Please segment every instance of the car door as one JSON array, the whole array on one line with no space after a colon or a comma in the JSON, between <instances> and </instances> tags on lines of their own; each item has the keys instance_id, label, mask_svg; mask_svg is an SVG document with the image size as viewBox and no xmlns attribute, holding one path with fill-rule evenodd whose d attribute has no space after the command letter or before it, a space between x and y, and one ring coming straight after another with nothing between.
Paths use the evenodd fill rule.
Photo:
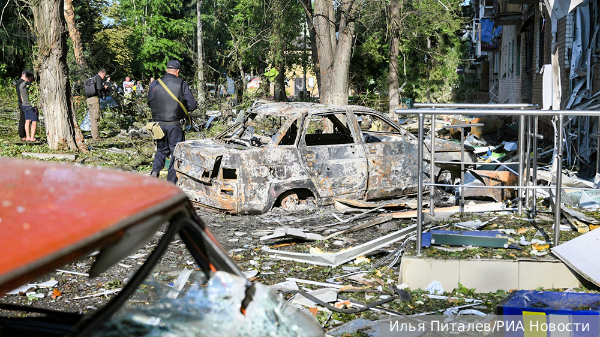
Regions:
<instances>
[{"instance_id":1,"label":"car door","mask_svg":"<svg viewBox=\"0 0 600 337\"><path fill-rule=\"evenodd\" d=\"M363 198L367 184L367 160L363 146L357 141L358 132L355 125L344 110L339 112L317 113L309 115L304 124L304 128L299 146L299 151L305 168L317 189L320 196L326 203L338 196L342 196L354 198Z\"/></svg>"},{"instance_id":2,"label":"car door","mask_svg":"<svg viewBox=\"0 0 600 337\"><path fill-rule=\"evenodd\" d=\"M394 125L392 121L374 112L358 112L353 112L358 123L368 162L368 173L369 177L366 195L366 199L377 199L403 195L416 191L418 180L417 147L415 142L410 141L412 137L403 130Z\"/></svg>"}]
</instances>

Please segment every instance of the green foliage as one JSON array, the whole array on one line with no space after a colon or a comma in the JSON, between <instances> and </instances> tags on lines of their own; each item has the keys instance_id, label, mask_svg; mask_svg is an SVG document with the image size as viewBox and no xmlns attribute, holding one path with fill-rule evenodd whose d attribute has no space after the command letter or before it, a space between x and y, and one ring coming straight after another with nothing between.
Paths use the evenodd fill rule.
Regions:
<instances>
[{"instance_id":1,"label":"green foliage","mask_svg":"<svg viewBox=\"0 0 600 337\"><path fill-rule=\"evenodd\" d=\"M400 50L399 57L399 85L406 83L400 96L413 98L417 101L427 101L427 96L438 102L450 102L455 100L455 92L461 83L455 70L463 53L463 44L458 37L465 21L462 15L461 0L446 1L448 10L435 0L423 0L413 1L401 0ZM389 44L388 25L384 4L371 3L363 8L362 14L364 19L357 24L357 40L352 60L350 77L352 86L358 94L355 98L355 102L364 102L364 104L383 111L387 110Z\"/></svg>"},{"instance_id":2,"label":"green foliage","mask_svg":"<svg viewBox=\"0 0 600 337\"><path fill-rule=\"evenodd\" d=\"M34 39L31 30L33 24L31 11L25 2L15 1L8 1L3 5L0 32L0 44L3 48L0 48L0 64L3 64L4 70L0 74L0 78L6 76L12 79L19 78L23 68L32 68Z\"/></svg>"},{"instance_id":3,"label":"green foliage","mask_svg":"<svg viewBox=\"0 0 600 337\"><path fill-rule=\"evenodd\" d=\"M197 66L196 11L196 0L74 0L75 20L81 36L88 68L80 70L75 62L71 44L69 39L68 65L75 96L80 95L83 81L103 67L117 84L126 76L145 81L162 76L168 59L179 59L183 65L181 76L195 88ZM296 0L202 0L202 13L204 61L204 78L210 89L225 85L227 76L235 80L237 92L242 93L243 74L261 75L282 64L287 70L294 66L312 67L310 39L302 32L307 24L302 4ZM458 36L469 6L461 7L462 0L449 0L442 3L436 0L401 0L399 83L404 85L401 98L411 97L418 101L424 101L429 96L432 100L441 102L470 100L477 92L476 84L456 75L455 69L463 55L464 47ZM388 103L389 33L388 2L362 1L359 7L360 14L355 22L355 31L349 77L351 86L355 93L351 103L369 106L386 112ZM31 32L32 18L30 9L19 2L8 2L4 12L0 56L0 77L16 78L24 67L33 68L36 55L33 36ZM236 104L246 108L257 97L266 94L269 82L263 78L263 91L243 94ZM213 93L213 102L207 102L203 107L214 106L222 109L226 98Z\"/></svg>"},{"instance_id":4,"label":"green foliage","mask_svg":"<svg viewBox=\"0 0 600 337\"><path fill-rule=\"evenodd\" d=\"M195 34L195 7L191 1L181 0L121 0L115 10L118 15L115 19L115 26L119 29L126 28L129 34L123 40L124 44L131 53L126 53L121 62L131 59L130 66L135 77L142 78L156 77L164 73L166 62L171 59L191 60L191 53L188 49L187 41L193 41ZM184 69L186 74L193 74L189 69Z\"/></svg>"}]
</instances>

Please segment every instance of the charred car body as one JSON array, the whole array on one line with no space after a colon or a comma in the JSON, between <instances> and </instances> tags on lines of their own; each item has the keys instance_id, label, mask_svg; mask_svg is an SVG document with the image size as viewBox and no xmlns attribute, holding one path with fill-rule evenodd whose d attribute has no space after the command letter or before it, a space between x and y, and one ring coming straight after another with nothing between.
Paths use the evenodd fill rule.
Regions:
<instances>
[{"instance_id":1,"label":"charred car body","mask_svg":"<svg viewBox=\"0 0 600 337\"><path fill-rule=\"evenodd\" d=\"M331 203L338 197L369 200L395 197L415 192L417 187L417 138L391 120L371 109L358 106L331 106L308 103L271 103L256 105L248 111L244 120L236 123L214 138L190 141L179 143L174 153L175 167L178 177L178 184L194 203L212 210L243 214L258 214L266 212L274 206L294 204L300 200L313 198L318 205ZM446 160L443 154L449 150L453 152L460 148L458 144L436 142L436 148L441 150L436 159Z\"/></svg>"}]
</instances>

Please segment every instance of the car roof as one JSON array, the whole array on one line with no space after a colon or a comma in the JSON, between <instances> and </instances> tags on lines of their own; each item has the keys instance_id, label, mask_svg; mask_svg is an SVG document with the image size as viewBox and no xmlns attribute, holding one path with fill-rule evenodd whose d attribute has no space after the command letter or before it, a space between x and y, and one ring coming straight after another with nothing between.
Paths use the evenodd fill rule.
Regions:
<instances>
[{"instance_id":1,"label":"car roof","mask_svg":"<svg viewBox=\"0 0 600 337\"><path fill-rule=\"evenodd\" d=\"M164 213L188 201L186 195L174 185L158 179L114 170L79 167L72 165L6 158L0 158L0 223L3 229L0 239L0 295L23 284L118 240L128 228L132 228L158 213Z\"/></svg>"},{"instance_id":2,"label":"car roof","mask_svg":"<svg viewBox=\"0 0 600 337\"><path fill-rule=\"evenodd\" d=\"M348 110L355 112L361 111L362 112L376 112L375 110L365 107L353 105L330 105L317 103L297 102L278 102L262 101L248 112L261 114L281 116L294 117L309 113L314 114Z\"/></svg>"}]
</instances>

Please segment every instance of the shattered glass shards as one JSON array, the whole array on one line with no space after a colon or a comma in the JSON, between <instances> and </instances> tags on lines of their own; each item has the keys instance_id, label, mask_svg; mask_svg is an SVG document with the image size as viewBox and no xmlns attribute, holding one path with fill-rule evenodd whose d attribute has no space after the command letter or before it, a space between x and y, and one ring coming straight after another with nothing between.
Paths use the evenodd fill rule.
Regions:
<instances>
[{"instance_id":1,"label":"shattered glass shards","mask_svg":"<svg viewBox=\"0 0 600 337\"><path fill-rule=\"evenodd\" d=\"M146 306L132 306L124 309L109 321L105 323L92 337L135 336L176 336L180 337L193 336L213 337L220 336L321 336L323 332L319 324L312 324L303 313L289 307L284 308L284 301L271 293L267 287L261 284L255 284L255 292L243 315L241 311L242 301L246 298L247 280L224 272L216 272L205 284L201 278L191 286L189 290L175 299L166 296L168 290L155 282L151 285L159 299L156 303Z\"/></svg>"}]
</instances>

